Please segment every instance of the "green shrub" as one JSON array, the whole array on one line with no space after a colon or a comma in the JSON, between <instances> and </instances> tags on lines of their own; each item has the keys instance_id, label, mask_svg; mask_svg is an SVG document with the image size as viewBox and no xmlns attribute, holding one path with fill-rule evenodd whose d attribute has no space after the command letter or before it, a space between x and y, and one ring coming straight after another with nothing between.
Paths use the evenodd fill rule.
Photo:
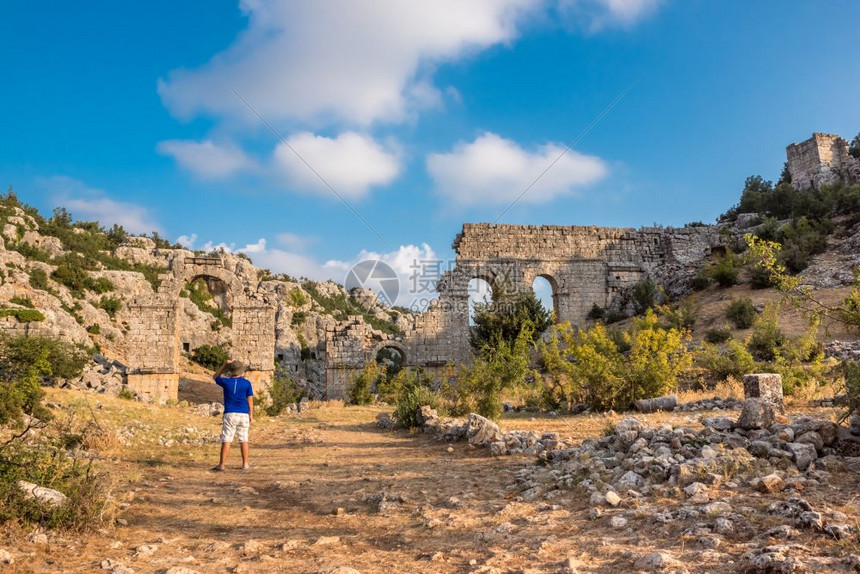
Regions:
<instances>
[{"instance_id":1,"label":"green shrub","mask_svg":"<svg viewBox=\"0 0 860 574\"><path fill-rule=\"evenodd\" d=\"M729 376L738 377L757 370L754 358L743 344L734 340L729 340L726 344L724 350L713 344L706 344L695 354L695 365L705 369L719 379L724 379Z\"/></svg>"},{"instance_id":2,"label":"green shrub","mask_svg":"<svg viewBox=\"0 0 860 574\"><path fill-rule=\"evenodd\" d=\"M846 399L847 399L848 414L860 412L860 363L856 362L844 362L842 366L844 381Z\"/></svg>"},{"instance_id":3,"label":"green shrub","mask_svg":"<svg viewBox=\"0 0 860 574\"><path fill-rule=\"evenodd\" d=\"M87 271L82 267L69 260L60 263L50 275L54 280L68 288L74 294L78 296L82 295L88 284L89 277Z\"/></svg>"},{"instance_id":4,"label":"green shrub","mask_svg":"<svg viewBox=\"0 0 860 574\"><path fill-rule=\"evenodd\" d=\"M100 335L101 331L100 325L96 324L92 324L86 328L86 331L91 334L96 335Z\"/></svg>"},{"instance_id":5,"label":"green shrub","mask_svg":"<svg viewBox=\"0 0 860 574\"><path fill-rule=\"evenodd\" d=\"M45 291L49 291L48 278L47 273L43 269L39 268L34 268L30 273L29 283L33 288Z\"/></svg>"},{"instance_id":6,"label":"green shrub","mask_svg":"<svg viewBox=\"0 0 860 574\"><path fill-rule=\"evenodd\" d=\"M732 252L728 252L726 255L719 257L714 265L709 271L710 276L720 287L730 287L738 283L739 270L737 264L737 258Z\"/></svg>"},{"instance_id":7,"label":"green shrub","mask_svg":"<svg viewBox=\"0 0 860 574\"><path fill-rule=\"evenodd\" d=\"M25 297L16 295L11 298L10 301L11 303L15 304L32 309L36 307L33 302L29 297Z\"/></svg>"},{"instance_id":8,"label":"green shrub","mask_svg":"<svg viewBox=\"0 0 860 574\"><path fill-rule=\"evenodd\" d=\"M23 414L45 420L51 417L50 412L42 406L41 402L44 392L39 385L44 382L52 383L58 379L69 379L79 376L89 358L86 352L79 348L59 340L35 336L18 336L12 337L0 334L0 426L20 420Z\"/></svg>"},{"instance_id":9,"label":"green shrub","mask_svg":"<svg viewBox=\"0 0 860 574\"><path fill-rule=\"evenodd\" d=\"M757 360L764 361L774 361L782 351L788 342L787 338L778 327L777 315L775 306L769 306L762 315L756 318L753 326L753 330L747 345L749 350Z\"/></svg>"},{"instance_id":10,"label":"green shrub","mask_svg":"<svg viewBox=\"0 0 860 574\"><path fill-rule=\"evenodd\" d=\"M480 303L476 304L474 310L474 325L471 330L470 340L473 350L480 352L487 347L495 347L500 340L512 347L523 330L528 330L533 341L537 339L543 331L552 324L551 315L533 291L521 294L503 294L498 296L495 302L486 304Z\"/></svg>"},{"instance_id":11,"label":"green shrub","mask_svg":"<svg viewBox=\"0 0 860 574\"><path fill-rule=\"evenodd\" d=\"M805 269L809 264L813 256L824 252L826 248L827 237L832 232L833 226L829 219L821 220L812 219L804 216L792 220L790 224L781 228L777 239L783 246L780 255L780 260L790 272L797 273Z\"/></svg>"},{"instance_id":12,"label":"green shrub","mask_svg":"<svg viewBox=\"0 0 860 574\"><path fill-rule=\"evenodd\" d=\"M288 300L291 306L296 307L302 307L307 304L307 298L301 288L295 287L290 291Z\"/></svg>"},{"instance_id":13,"label":"green shrub","mask_svg":"<svg viewBox=\"0 0 860 574\"><path fill-rule=\"evenodd\" d=\"M220 346L204 344L194 349L191 355L191 360L205 367L213 370L217 368L230 358L227 350Z\"/></svg>"},{"instance_id":14,"label":"green shrub","mask_svg":"<svg viewBox=\"0 0 860 574\"><path fill-rule=\"evenodd\" d=\"M635 400L662 395L676 386L679 375L691 366L693 357L687 347L689 337L685 331L662 327L656 314L649 309L642 318L635 320L630 332L615 335L600 323L587 330L576 330L567 323L558 325L551 335L549 342L540 344L541 356L549 376L564 387L564 395L570 403L587 403L593 410L629 409Z\"/></svg>"},{"instance_id":15,"label":"green shrub","mask_svg":"<svg viewBox=\"0 0 860 574\"><path fill-rule=\"evenodd\" d=\"M430 406L438 411L443 410L443 404L440 396L432 390L431 385L432 381L422 372L418 370L404 370L404 382L396 400L394 416L401 426L408 428L414 428L418 426L417 414L421 406Z\"/></svg>"},{"instance_id":16,"label":"green shrub","mask_svg":"<svg viewBox=\"0 0 860 574\"><path fill-rule=\"evenodd\" d=\"M592 307L587 316L587 319L590 320L596 321L604 319L606 315L606 309L600 306L595 303Z\"/></svg>"},{"instance_id":17,"label":"green shrub","mask_svg":"<svg viewBox=\"0 0 860 574\"><path fill-rule=\"evenodd\" d=\"M269 416L277 416L283 413L289 405L296 403L302 397L302 392L294 381L288 376L282 373L277 373L274 378L272 383L268 390L268 397L270 402L265 407L264 412Z\"/></svg>"},{"instance_id":18,"label":"green shrub","mask_svg":"<svg viewBox=\"0 0 860 574\"><path fill-rule=\"evenodd\" d=\"M109 292L114 290L114 286L112 282L106 278L102 277L97 279L89 278L88 279L86 286L89 290L97 294L101 294Z\"/></svg>"},{"instance_id":19,"label":"green shrub","mask_svg":"<svg viewBox=\"0 0 860 574\"><path fill-rule=\"evenodd\" d=\"M127 385L123 385L118 394L117 393L118 398L126 400L137 400L137 396L134 392L129 389Z\"/></svg>"},{"instance_id":20,"label":"green shrub","mask_svg":"<svg viewBox=\"0 0 860 574\"><path fill-rule=\"evenodd\" d=\"M704 338L706 342L713 344L721 344L731 339L732 337L731 331L727 328L714 328L706 331Z\"/></svg>"},{"instance_id":21,"label":"green shrub","mask_svg":"<svg viewBox=\"0 0 860 574\"><path fill-rule=\"evenodd\" d=\"M705 270L701 270L691 281L691 288L697 291L702 291L708 288L711 284L711 280Z\"/></svg>"},{"instance_id":22,"label":"green shrub","mask_svg":"<svg viewBox=\"0 0 860 574\"><path fill-rule=\"evenodd\" d=\"M732 300L726 311L726 317L737 329L749 329L753 324L757 315L755 307L751 300L744 296L743 298Z\"/></svg>"},{"instance_id":23,"label":"green shrub","mask_svg":"<svg viewBox=\"0 0 860 574\"><path fill-rule=\"evenodd\" d=\"M760 265L754 264L748 268L751 287L754 289L762 289L774 287L772 275L767 268Z\"/></svg>"},{"instance_id":24,"label":"green shrub","mask_svg":"<svg viewBox=\"0 0 860 574\"><path fill-rule=\"evenodd\" d=\"M697 306L689 302L679 304L662 306L660 310L664 317L670 327L680 330L690 330L695 326L699 309Z\"/></svg>"},{"instance_id":25,"label":"green shrub","mask_svg":"<svg viewBox=\"0 0 860 574\"><path fill-rule=\"evenodd\" d=\"M495 345L486 345L475 359L471 367L461 369L457 391L462 402L470 404L477 413L495 420L503 414L501 393L515 390L523 386L529 373L530 356L529 352L532 347L533 326L526 320L512 345L500 337L496 338Z\"/></svg>"},{"instance_id":26,"label":"green shrub","mask_svg":"<svg viewBox=\"0 0 860 574\"><path fill-rule=\"evenodd\" d=\"M658 291L656 284L649 278L645 278L634 285L631 295L634 309L637 314L642 314L648 309L654 308L657 303Z\"/></svg>"},{"instance_id":27,"label":"green shrub","mask_svg":"<svg viewBox=\"0 0 860 574\"><path fill-rule=\"evenodd\" d=\"M369 405L374 403L374 396L373 391L379 387L386 379L386 370L374 361L365 365L361 373L353 382L349 389L347 403L354 405Z\"/></svg>"},{"instance_id":28,"label":"green shrub","mask_svg":"<svg viewBox=\"0 0 860 574\"><path fill-rule=\"evenodd\" d=\"M120 299L111 297L102 297L98 304L98 307L106 311L110 318L114 320L116 313L120 311L122 307L122 302Z\"/></svg>"},{"instance_id":29,"label":"green shrub","mask_svg":"<svg viewBox=\"0 0 860 574\"><path fill-rule=\"evenodd\" d=\"M33 309L4 308L0 308L0 317L13 317L18 321L22 323L37 322L45 321L45 316L41 311Z\"/></svg>"},{"instance_id":30,"label":"green shrub","mask_svg":"<svg viewBox=\"0 0 860 574\"><path fill-rule=\"evenodd\" d=\"M10 245L10 249L17 251L28 260L33 261L39 261L47 264L51 259L50 254L31 244L26 242L19 242L16 244Z\"/></svg>"},{"instance_id":31,"label":"green shrub","mask_svg":"<svg viewBox=\"0 0 860 574\"><path fill-rule=\"evenodd\" d=\"M291 320L291 326L296 327L303 325L307 317L307 313L299 311L293 313Z\"/></svg>"}]
</instances>

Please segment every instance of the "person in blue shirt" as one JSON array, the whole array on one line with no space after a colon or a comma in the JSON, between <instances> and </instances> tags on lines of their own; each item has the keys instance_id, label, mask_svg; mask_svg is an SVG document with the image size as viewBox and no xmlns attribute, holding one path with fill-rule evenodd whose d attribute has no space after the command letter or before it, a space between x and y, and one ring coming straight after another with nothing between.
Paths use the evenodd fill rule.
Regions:
<instances>
[{"instance_id":1,"label":"person in blue shirt","mask_svg":"<svg viewBox=\"0 0 860 574\"><path fill-rule=\"evenodd\" d=\"M215 383L223 389L224 403L224 413L222 423L220 463L211 470L223 472L234 436L239 439L243 469L249 469L249 452L248 433L250 425L253 421L253 389L250 381L242 376L246 372L246 367L241 361L225 361L214 374Z\"/></svg>"}]
</instances>

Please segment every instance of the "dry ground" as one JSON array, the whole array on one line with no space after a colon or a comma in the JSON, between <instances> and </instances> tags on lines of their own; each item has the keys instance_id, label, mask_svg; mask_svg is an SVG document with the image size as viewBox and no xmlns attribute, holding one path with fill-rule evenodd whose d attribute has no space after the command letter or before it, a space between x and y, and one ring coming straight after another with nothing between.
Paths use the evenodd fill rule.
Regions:
<instances>
[{"instance_id":1,"label":"dry ground","mask_svg":"<svg viewBox=\"0 0 860 574\"><path fill-rule=\"evenodd\" d=\"M142 573L161 572L178 565L200 572L323 572L345 565L363 572L470 572L493 566L504 572L564 572L569 558L581 572L629 572L636 557L653 549L665 549L684 562L689 572L735 572L747 544L772 522L772 517L753 515L714 552L704 550L683 534L688 524L661 525L650 519L658 505L678 505L679 500L645 501L626 529L614 530L607 524L615 509L596 520L588 518L589 498L578 490L562 491L548 501L518 502L513 473L535 463L531 457L491 458L488 453L457 442L449 454L447 445L425 435L376 429L374 419L380 408L317 404L306 414L259 420L252 429L252 469L243 475L234 451L227 473L209 472L217 457L219 418L197 415L191 406L157 407L110 397L70 391L49 390L48 402L66 404L90 403L102 423L130 436L102 452L100 466L114 477L114 495L124 503L118 526L85 536L50 534L47 545L30 542L25 531L7 527L0 538L0 547L11 551L16 560L9 572L93 572L106 558ZM574 416L561 419L543 415L518 414L502 420L502 427L556 432L565 437L599 436L618 416ZM802 494L815 506L841 510L857 522L856 474L841 473L827 484ZM838 542L812 534L799 541L813 553L840 556L857 551L854 543ZM781 495L759 495L746 490L727 494L733 506L762 509ZM649 422L667 421L695 425L701 413L648 414ZM818 416L833 415L832 410L816 409Z\"/></svg>"}]
</instances>

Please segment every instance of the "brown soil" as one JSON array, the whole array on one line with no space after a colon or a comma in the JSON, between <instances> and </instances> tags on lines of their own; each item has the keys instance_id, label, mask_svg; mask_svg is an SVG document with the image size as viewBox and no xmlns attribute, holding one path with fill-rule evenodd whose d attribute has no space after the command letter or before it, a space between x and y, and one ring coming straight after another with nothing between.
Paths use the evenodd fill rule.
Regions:
<instances>
[{"instance_id":1,"label":"brown soil","mask_svg":"<svg viewBox=\"0 0 860 574\"><path fill-rule=\"evenodd\" d=\"M380 408L317 404L307 413L257 421L252 429L252 470L241 473L238 452L231 453L230 468L221 474L208 471L217 459L219 419L192 414L193 407L158 407L90 394L51 390L49 400L63 403L82 400L92 404L103 424L118 429L136 428L136 435L104 455L101 467L113 476L117 499L127 504L116 527L83 536L51 534L47 547L27 541L25 532L7 527L0 544L16 557L10 572L92 572L107 558L142 572L161 572L176 565L202 572L325 572L337 566L350 566L362 572L467 572L495 566L502 572L562 572L569 560L582 572L628 571L636 557L654 548L670 551L690 572L733 572L753 535L763 531L773 519L764 513L726 538L718 553L706 552L682 534L690 523L659 524L649 518L657 509L683 503L676 499L635 503L641 507L626 529L612 530L607 519L622 509L610 510L599 520L590 520L588 497L578 490L559 491L555 497L528 502L517 501L514 472L534 465L534 458L522 456L494 458L461 442L449 446L419 433L380 431L373 422ZM621 416L576 416L560 418L519 413L502 421L502 427L556 432L567 437L599 436ZM840 509L856 523L860 509L855 501L856 475L843 473L819 489L802 493L814 506ZM852 545L815 535L800 541L821 555L843 555L857 550ZM733 505L762 509L780 496L737 491L726 494ZM700 412L647 415L651 424L667 421L695 425ZM209 437L205 445L182 444L182 437ZM158 547L150 556L134 550L144 544ZM174 439L172 446L159 446L159 440ZM818 415L833 415L832 411L816 409Z\"/></svg>"}]
</instances>

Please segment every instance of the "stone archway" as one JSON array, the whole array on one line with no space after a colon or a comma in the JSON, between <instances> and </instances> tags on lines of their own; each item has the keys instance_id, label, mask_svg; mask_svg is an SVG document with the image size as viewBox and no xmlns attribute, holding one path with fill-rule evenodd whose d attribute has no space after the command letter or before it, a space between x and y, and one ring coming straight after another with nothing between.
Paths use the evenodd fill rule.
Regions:
<instances>
[{"instance_id":1,"label":"stone archway","mask_svg":"<svg viewBox=\"0 0 860 574\"><path fill-rule=\"evenodd\" d=\"M156 294L136 299L129 304L130 315L128 344L129 386L137 394L159 400L176 399L178 392L180 345L177 317L179 294L183 286L199 277L213 277L226 285L232 305L232 358L246 363L249 368L246 375L258 387L267 387L271 382L274 371L275 309L257 290L257 284L248 285L234 272L227 268L225 260L220 257L192 257L173 260L169 274L164 274Z\"/></svg>"}]
</instances>

